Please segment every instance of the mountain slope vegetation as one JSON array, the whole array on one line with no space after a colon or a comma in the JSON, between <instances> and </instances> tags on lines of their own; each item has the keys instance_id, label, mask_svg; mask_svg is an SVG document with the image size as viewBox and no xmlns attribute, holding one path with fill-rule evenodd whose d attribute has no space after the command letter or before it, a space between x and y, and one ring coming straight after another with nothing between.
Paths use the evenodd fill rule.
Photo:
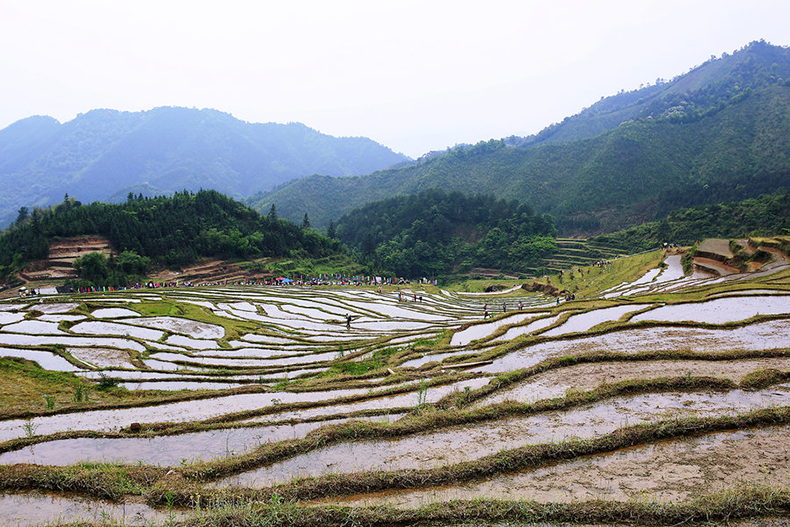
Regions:
<instances>
[{"instance_id":1,"label":"mountain slope vegetation","mask_svg":"<svg viewBox=\"0 0 790 527\"><path fill-rule=\"evenodd\" d=\"M235 197L248 196L295 178L316 173L340 176L367 173L403 162L408 158L366 138L336 138L322 134L301 124L247 123L219 111L164 107L144 112L122 112L111 110L93 110L61 125L53 118L37 116L19 121L0 131L0 177L4 183L4 191L0 197L0 218L7 223L20 206L46 206L60 202L64 194L79 195L84 201L124 199L128 191L153 196L188 190L213 189Z\"/></svg>"},{"instance_id":2,"label":"mountain slope vegetation","mask_svg":"<svg viewBox=\"0 0 790 527\"><path fill-rule=\"evenodd\" d=\"M561 234L589 234L613 231L662 217L674 208L755 197L775 191L790 178L790 51L757 41L730 56L710 61L677 79L604 100L588 110L530 139L509 138L455 148L443 154L412 165L355 177L312 176L287 183L270 192L250 198L247 202L260 211L275 203L282 216L296 220L307 212L319 227L368 202L434 188L471 193L481 189L498 196L527 203L538 213L551 213ZM609 116L606 126L594 124Z\"/></svg>"},{"instance_id":3,"label":"mountain slope vegetation","mask_svg":"<svg viewBox=\"0 0 790 527\"><path fill-rule=\"evenodd\" d=\"M630 253L657 247L666 242L689 246L707 237L724 238L746 238L752 236L758 237L790 234L790 194L787 189L783 188L776 192L737 202L725 202L678 209L659 221L645 223L620 231L594 237L591 241L619 248Z\"/></svg>"},{"instance_id":4,"label":"mountain slope vegetation","mask_svg":"<svg viewBox=\"0 0 790 527\"><path fill-rule=\"evenodd\" d=\"M319 257L336 254L341 250L340 243L310 229L301 228L290 222L276 217L276 213L263 216L246 206L215 191L183 192L167 197L148 198L130 196L127 202L120 204L93 203L85 206L71 197L48 210L36 209L19 217L15 224L0 234L0 276L6 276L22 268L27 262L46 258L52 239L96 234L108 238L117 252L131 260L144 257L152 265L177 266L191 263L202 257L237 258L248 259L265 256L281 256L299 253Z\"/></svg>"},{"instance_id":5,"label":"mountain slope vegetation","mask_svg":"<svg viewBox=\"0 0 790 527\"><path fill-rule=\"evenodd\" d=\"M506 139L509 144L521 146L553 142L568 142L593 137L610 130L629 120L657 118L687 119L700 117L718 109L747 90L759 89L776 83L778 79L790 79L790 65L786 48L771 45L763 41L755 41L733 54L723 53L719 59L714 57L686 73L669 80L661 79L640 89L605 97L576 115L548 127L538 134L524 138L514 137Z\"/></svg>"},{"instance_id":6,"label":"mountain slope vegetation","mask_svg":"<svg viewBox=\"0 0 790 527\"><path fill-rule=\"evenodd\" d=\"M401 196L369 204L341 217L337 225L337 233L341 240L361 253L364 260L374 268L391 270L400 276L417 277L433 277L467 271L474 267L486 267L526 273L542 259L556 251L555 235L556 230L550 217L537 215L527 206L514 201L501 200L489 195L467 196L459 192L446 193L434 188L415 195Z\"/></svg>"}]
</instances>

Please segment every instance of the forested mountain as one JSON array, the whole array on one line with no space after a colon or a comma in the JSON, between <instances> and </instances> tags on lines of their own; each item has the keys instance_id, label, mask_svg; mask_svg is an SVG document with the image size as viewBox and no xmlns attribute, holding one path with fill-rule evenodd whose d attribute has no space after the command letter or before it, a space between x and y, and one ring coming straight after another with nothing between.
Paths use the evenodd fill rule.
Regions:
<instances>
[{"instance_id":1,"label":"forested mountain","mask_svg":"<svg viewBox=\"0 0 790 527\"><path fill-rule=\"evenodd\" d=\"M507 201L488 195L467 196L459 192L447 193L434 189L414 195L401 196L369 204L341 217L338 221L336 231L341 240L361 253L363 258L372 268L392 270L399 276L431 277L467 271L474 267L486 267L518 272L526 272L556 250L555 236L556 232L550 217L535 215L529 207L514 201Z\"/></svg>"},{"instance_id":2,"label":"forested mountain","mask_svg":"<svg viewBox=\"0 0 790 527\"><path fill-rule=\"evenodd\" d=\"M656 247L666 242L684 245L690 245L707 237L725 238L729 239L781 235L790 234L790 194L787 189L783 188L775 193L762 195L758 197L736 202L731 201L680 209L673 211L660 221L650 222L612 233L593 237L594 242L613 246L625 251L636 252Z\"/></svg>"},{"instance_id":3,"label":"forested mountain","mask_svg":"<svg viewBox=\"0 0 790 527\"><path fill-rule=\"evenodd\" d=\"M576 115L550 126L533 136L523 138L511 137L505 140L509 144L520 146L551 142L566 142L593 137L617 127L622 123L632 119L669 118L677 120L698 118L718 109L743 93L775 84L777 80L790 78L790 62L787 48L770 45L762 40L750 44L734 54L723 53L721 58L712 57L708 62L670 80L660 79L637 90L605 97Z\"/></svg>"},{"instance_id":4,"label":"forested mountain","mask_svg":"<svg viewBox=\"0 0 790 527\"><path fill-rule=\"evenodd\" d=\"M469 193L481 191L527 203L539 213L551 213L561 234L609 232L661 217L676 208L753 197L773 191L790 181L790 50L757 41L732 54L710 61L673 80L611 97L531 138L512 138L483 142L471 147L460 147L415 164L356 177L313 176L290 182L247 201L261 211L275 203L282 216L296 220L308 212L314 225L321 226L368 202L436 187Z\"/></svg>"},{"instance_id":5,"label":"forested mountain","mask_svg":"<svg viewBox=\"0 0 790 527\"><path fill-rule=\"evenodd\" d=\"M0 197L0 225L13 219L19 206L45 206L60 202L65 194L78 195L84 201L123 199L130 190L136 194L159 195L185 190L213 189L235 197L248 196L295 178L317 173L339 176L369 173L409 159L367 138L336 138L322 134L301 124L248 123L214 110L163 107L143 112L122 112L111 110L93 110L63 124L49 117L31 117L17 122L0 131L0 179L4 185Z\"/></svg>"},{"instance_id":6,"label":"forested mountain","mask_svg":"<svg viewBox=\"0 0 790 527\"><path fill-rule=\"evenodd\" d=\"M86 206L69 197L58 205L45 210L36 208L31 213L24 208L14 225L0 233L0 277L18 271L26 262L46 258L52 238L86 235L100 235L108 238L117 252L136 258L147 258L149 263L171 266L190 264L200 257L249 258L268 256L281 256L299 252L318 257L334 254L341 250L341 244L311 229L303 229L290 222L276 217L276 213L263 216L246 206L215 191L183 192L167 197L148 198L130 195L124 204L111 204L96 202Z\"/></svg>"}]
</instances>

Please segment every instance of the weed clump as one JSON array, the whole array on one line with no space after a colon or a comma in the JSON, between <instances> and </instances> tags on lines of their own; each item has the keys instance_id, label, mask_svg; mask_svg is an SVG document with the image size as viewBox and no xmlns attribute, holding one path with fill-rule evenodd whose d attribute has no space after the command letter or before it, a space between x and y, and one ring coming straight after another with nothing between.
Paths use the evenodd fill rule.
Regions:
<instances>
[{"instance_id":1,"label":"weed clump","mask_svg":"<svg viewBox=\"0 0 790 527\"><path fill-rule=\"evenodd\" d=\"M78 380L74 380L72 384L73 392L72 399L74 403L78 403L88 402L88 395L89 391L88 387Z\"/></svg>"}]
</instances>

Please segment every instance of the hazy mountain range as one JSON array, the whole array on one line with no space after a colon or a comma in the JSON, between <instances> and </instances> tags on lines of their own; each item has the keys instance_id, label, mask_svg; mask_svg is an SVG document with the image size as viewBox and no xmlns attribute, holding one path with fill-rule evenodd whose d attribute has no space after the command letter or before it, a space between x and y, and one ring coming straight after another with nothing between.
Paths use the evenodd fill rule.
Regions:
<instances>
[{"instance_id":1,"label":"hazy mountain range","mask_svg":"<svg viewBox=\"0 0 790 527\"><path fill-rule=\"evenodd\" d=\"M526 203L538 213L551 213L561 234L606 232L659 218L674 208L748 198L786 186L790 179L790 50L759 41L707 62L675 78L608 97L530 137L508 137L431 153L416 161L365 138L333 138L299 124L250 124L215 110L159 108L145 112L91 111L63 124L49 117L30 117L0 130L0 177L5 191L0 195L0 219L7 224L22 206L43 206L62 201L66 192L83 202L125 200L128 193L152 195L184 190L214 189L245 201L265 214L274 203L280 216L300 223L307 212L313 226L320 228L363 204L433 188L470 193L483 192Z\"/></svg>"},{"instance_id":2,"label":"hazy mountain range","mask_svg":"<svg viewBox=\"0 0 790 527\"><path fill-rule=\"evenodd\" d=\"M355 177L312 176L293 181L247 200L263 212L275 203L280 216L299 221L307 212L314 226L325 225L365 203L433 188L466 192L484 192L527 203L538 212L550 212L562 234L610 231L661 217L674 208L742 199L773 191L790 182L790 51L761 41L751 43L740 50L709 61L676 78L600 100L587 109L528 138L513 137L450 149L442 154L435 153L409 165Z\"/></svg>"},{"instance_id":3,"label":"hazy mountain range","mask_svg":"<svg viewBox=\"0 0 790 527\"><path fill-rule=\"evenodd\" d=\"M0 197L0 220L13 220L20 206L44 206L60 202L66 192L84 202L124 200L129 192L153 195L185 190L214 189L238 198L269 189L295 178L317 173L339 176L364 174L410 160L367 138L338 138L322 134L302 124L246 123L220 111L163 107L143 112L123 112L112 110L93 110L63 124L50 117L36 116L21 120L0 131L0 177L4 190Z\"/></svg>"}]
</instances>

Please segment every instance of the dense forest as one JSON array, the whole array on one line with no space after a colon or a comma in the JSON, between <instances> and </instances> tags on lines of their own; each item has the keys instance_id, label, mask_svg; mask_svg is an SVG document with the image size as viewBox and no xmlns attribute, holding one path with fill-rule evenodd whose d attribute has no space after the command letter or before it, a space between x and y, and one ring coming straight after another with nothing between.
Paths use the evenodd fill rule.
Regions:
<instances>
[{"instance_id":1,"label":"dense forest","mask_svg":"<svg viewBox=\"0 0 790 527\"><path fill-rule=\"evenodd\" d=\"M415 195L401 196L369 204L339 218L335 229L341 240L361 253L363 260L373 267L391 270L400 276L421 277L433 277L467 271L475 267L495 268L515 272L526 272L543 258L556 251L556 230L550 217L536 214L527 206L516 201L506 201L487 195L468 196L458 192L446 193L442 190L430 189Z\"/></svg>"},{"instance_id":2,"label":"dense forest","mask_svg":"<svg viewBox=\"0 0 790 527\"><path fill-rule=\"evenodd\" d=\"M33 208L32 212L22 207L14 224L0 234L0 275L6 276L22 268L27 262L46 258L51 240L57 237L68 237L88 234L106 236L120 254L118 262L110 262L121 266L128 274L143 275L149 266L179 266L191 263L201 257L242 258L289 255L298 253L318 257L334 254L342 249L341 244L309 228L304 228L277 217L275 208L266 217L217 191L183 192L167 197L148 198L129 194L126 202L121 204L93 203L87 206L68 196L59 205L46 209ZM101 264L97 256L88 261L88 271Z\"/></svg>"},{"instance_id":3,"label":"dense forest","mask_svg":"<svg viewBox=\"0 0 790 527\"><path fill-rule=\"evenodd\" d=\"M646 223L613 233L591 238L594 242L613 246L629 252L635 252L658 246L662 243L674 243L682 245L690 245L707 237L734 238L745 238L751 236L770 236L780 234L790 234L790 193L784 188L772 194L768 194L738 202L727 202L680 209L672 212L660 221Z\"/></svg>"},{"instance_id":4,"label":"dense forest","mask_svg":"<svg viewBox=\"0 0 790 527\"><path fill-rule=\"evenodd\" d=\"M258 210L267 210L274 202L283 216L297 221L306 211L318 228L365 203L436 187L470 193L479 190L527 203L537 212L551 214L561 235L584 235L611 232L647 221L658 220L676 208L751 198L778 190L790 177L790 50L757 41L735 53L708 62L672 80L608 98L532 139L509 138L453 148L441 155L428 157L413 165L380 171L367 176L336 178L315 175L285 184L273 191L247 200Z\"/></svg>"}]
</instances>

